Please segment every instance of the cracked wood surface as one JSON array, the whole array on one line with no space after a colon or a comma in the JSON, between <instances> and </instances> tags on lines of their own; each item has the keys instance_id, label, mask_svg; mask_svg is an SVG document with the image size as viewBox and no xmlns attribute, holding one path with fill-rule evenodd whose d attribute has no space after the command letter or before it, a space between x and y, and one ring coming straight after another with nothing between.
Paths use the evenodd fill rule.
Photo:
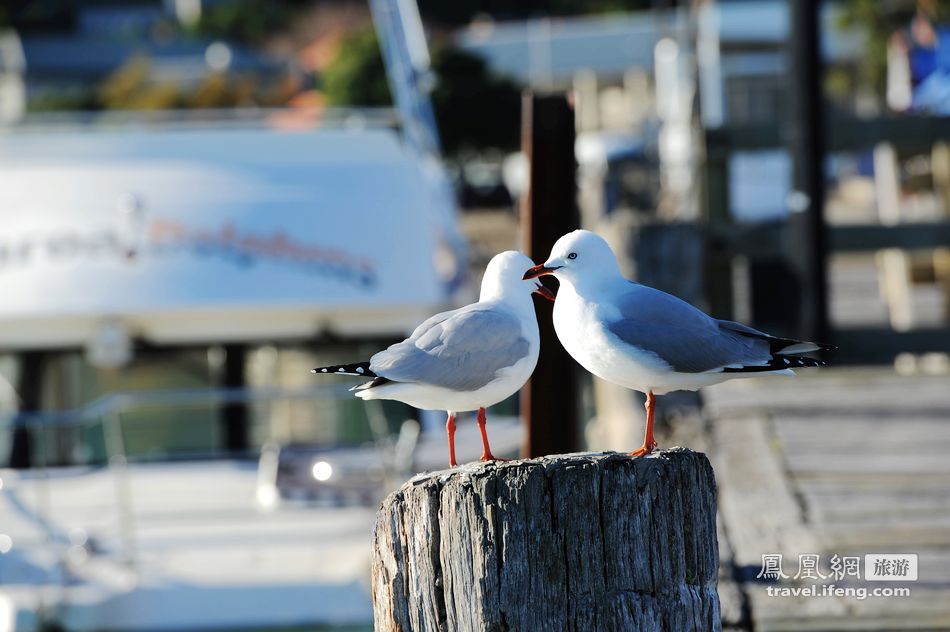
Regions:
<instances>
[{"instance_id":1,"label":"cracked wood surface","mask_svg":"<svg viewBox=\"0 0 950 632\"><path fill-rule=\"evenodd\" d=\"M720 620L717 590L716 488L712 469L705 455L676 447L637 460L615 453L581 453L502 463L473 463L454 469L417 475L388 497L379 510L374 538L373 587L376 631L514 631L537 632L549 630L719 630Z\"/></svg>"}]
</instances>

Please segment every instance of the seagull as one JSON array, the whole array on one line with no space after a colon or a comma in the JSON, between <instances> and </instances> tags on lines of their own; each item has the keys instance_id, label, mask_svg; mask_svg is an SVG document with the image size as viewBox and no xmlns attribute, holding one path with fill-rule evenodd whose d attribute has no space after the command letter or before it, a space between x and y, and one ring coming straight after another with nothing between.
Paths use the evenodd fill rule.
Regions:
<instances>
[{"instance_id":1,"label":"seagull","mask_svg":"<svg viewBox=\"0 0 950 632\"><path fill-rule=\"evenodd\" d=\"M356 396L364 400L385 399L400 401L417 408L446 410L450 466L456 466L454 437L456 412L477 410L477 421L483 444L482 461L497 460L491 452L486 432L486 408L511 396L525 384L536 366L540 344L537 320L531 296L534 292L553 302L554 295L538 282L530 283L522 279L524 269L534 263L525 255L515 251L506 251L493 257L488 265L481 284L479 300L461 308L436 314L417 327L407 339L373 355L370 361L314 368L311 372L357 376L372 379L353 388Z\"/></svg>"},{"instance_id":2,"label":"seagull","mask_svg":"<svg viewBox=\"0 0 950 632\"><path fill-rule=\"evenodd\" d=\"M835 348L828 345L773 336L736 322L715 319L683 300L662 291L627 280L622 275L614 253L603 238L587 230L577 230L560 237L546 262L529 268L522 278L528 280L551 274L561 282L552 314L557 337L570 355L591 373L609 382L645 393L647 418L643 445L629 456L648 455L657 445L653 435L655 396L678 390L693 390L733 378L754 376L761 373L794 374L792 368L824 365L821 361L798 354Z\"/></svg>"}]
</instances>

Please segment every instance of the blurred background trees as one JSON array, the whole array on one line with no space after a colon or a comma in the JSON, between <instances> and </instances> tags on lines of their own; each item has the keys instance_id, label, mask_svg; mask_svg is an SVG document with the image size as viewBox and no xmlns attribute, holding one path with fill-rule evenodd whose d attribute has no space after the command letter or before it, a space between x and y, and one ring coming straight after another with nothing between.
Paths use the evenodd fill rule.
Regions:
<instances>
[{"instance_id":1,"label":"blurred background trees","mask_svg":"<svg viewBox=\"0 0 950 632\"><path fill-rule=\"evenodd\" d=\"M189 30L195 35L217 39L221 39L253 45L262 45L276 32L287 29L296 13L304 8L308 3L302 0L230 0L226 2L210 3L203 9L199 19L190 26Z\"/></svg>"},{"instance_id":2,"label":"blurred background trees","mask_svg":"<svg viewBox=\"0 0 950 632\"><path fill-rule=\"evenodd\" d=\"M511 80L492 74L482 59L447 45L435 47L432 54L432 69L437 79L431 96L445 151L451 155L488 148L513 149L519 142L520 88ZM334 60L322 75L322 87L329 105L341 107L362 106L385 106L391 104L391 97L375 32L371 28L349 35L344 39Z\"/></svg>"},{"instance_id":3,"label":"blurred background trees","mask_svg":"<svg viewBox=\"0 0 950 632\"><path fill-rule=\"evenodd\" d=\"M387 82L384 65L375 31L371 27L344 37L333 60L322 74L322 86L329 105L338 107L359 105L368 106L389 106L392 100Z\"/></svg>"},{"instance_id":4,"label":"blurred background trees","mask_svg":"<svg viewBox=\"0 0 950 632\"><path fill-rule=\"evenodd\" d=\"M480 17L488 17L499 20L527 19L540 16L567 16L619 12L673 6L676 2L649 0L461 0L449 2L442 0L420 0L418 3L423 19L429 21L447 26L463 26Z\"/></svg>"},{"instance_id":5,"label":"blurred background trees","mask_svg":"<svg viewBox=\"0 0 950 632\"><path fill-rule=\"evenodd\" d=\"M950 3L933 0L892 0L888 2L881 2L877 0L848 0L836 3L840 10L839 26L848 29L856 29L865 33L866 39L865 56L859 68L859 79L880 95L884 92L887 70L887 47L891 38L909 29L914 18L918 12L928 15L936 21L946 21L950 16Z\"/></svg>"},{"instance_id":6,"label":"blurred background trees","mask_svg":"<svg viewBox=\"0 0 950 632\"><path fill-rule=\"evenodd\" d=\"M84 33L83 3L72 0L10 0L0 5L0 28L11 25L24 37L59 35L96 40L105 49L114 47L114 66L97 68L95 86L64 85L29 91L28 111L266 107L294 105L386 106L391 100L366 0L319 2L312 0L234 0L202 3L193 19L172 20L166 15L119 29L94 26L92 33ZM459 49L454 42L458 28L475 23L523 19L612 13L683 5L687 3L655 0L461 0L457 2L422 0L419 5L432 45L433 69L436 79L432 99L446 151L451 155L493 148L509 150L518 144L519 85L513 80L493 74L482 59ZM936 23L949 17L950 3L933 0L845 0L826 4L836 10L838 28L863 34L866 54L854 65L827 68L826 85L830 97L846 109L857 93L869 112L884 110L888 43L911 33L915 17L925 13ZM223 64L212 63L211 49L227 52Z\"/></svg>"}]
</instances>

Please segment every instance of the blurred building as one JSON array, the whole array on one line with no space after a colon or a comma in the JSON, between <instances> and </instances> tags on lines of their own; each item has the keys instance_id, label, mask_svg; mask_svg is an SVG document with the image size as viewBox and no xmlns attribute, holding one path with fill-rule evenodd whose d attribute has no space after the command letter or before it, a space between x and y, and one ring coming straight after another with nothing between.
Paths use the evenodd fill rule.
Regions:
<instances>
[{"instance_id":1,"label":"blurred building","mask_svg":"<svg viewBox=\"0 0 950 632\"><path fill-rule=\"evenodd\" d=\"M295 67L224 42L162 38L167 20L194 20L201 2L53 3L47 33L7 38L0 49L1 104L20 87L19 111L0 132L0 290L6 297L0 316L0 630L215 629L365 625L371 618L368 542L375 504L406 470L443 463L442 437L434 437L437 450L417 449L418 413L394 402L364 404L347 392L354 381L315 377L312 366L365 359L433 314L472 297L465 242L460 233L450 181L438 158L438 144L425 96L418 95L405 58L425 43L403 41L406 8L387 6L379 22L388 69L396 64L396 110L250 107L208 109L262 102L207 97L237 74L279 84ZM89 91L115 105L114 111L37 113L48 98L79 107Z\"/></svg>"},{"instance_id":2,"label":"blurred building","mask_svg":"<svg viewBox=\"0 0 950 632\"><path fill-rule=\"evenodd\" d=\"M671 10L600 16L585 16L573 18L542 18L518 22L479 21L457 33L456 42L464 49L483 57L495 71L509 76L534 89L563 90L572 87L578 72L591 72L602 82L620 83L633 68L651 72L654 65L653 51L656 44L662 38L688 35L689 17L685 10Z\"/></svg>"},{"instance_id":3,"label":"blurred building","mask_svg":"<svg viewBox=\"0 0 950 632\"><path fill-rule=\"evenodd\" d=\"M617 209L638 210L683 219L698 217L694 175L700 166L693 120L700 116L703 128L716 128L733 123L745 125L774 124L785 116L790 18L787 4L779 0L729 0L699 4L695 11L682 8L613 15L534 19L522 22L478 21L456 34L457 45L485 59L494 71L511 77L536 90L572 90L577 114L578 156L586 207L583 212L589 223ZM791 166L783 150L749 160L737 156L737 212L742 216L773 217L784 214L783 201L787 195ZM853 69L862 57L864 34L839 27L840 9L827 3L822 10L823 53L829 64ZM771 198L780 207L748 209L750 197L759 203ZM745 190L770 182L779 187L765 195Z\"/></svg>"},{"instance_id":4,"label":"blurred building","mask_svg":"<svg viewBox=\"0 0 950 632\"><path fill-rule=\"evenodd\" d=\"M163 42L107 39L79 33L75 35L23 35L22 40L25 61L28 98L40 104L63 94L77 94L108 79L137 61L145 65L143 81L158 84L168 84L185 91L195 90L214 73L229 73L235 75L255 76L264 81L272 81L294 71L287 60L262 56L236 44L211 41L186 41L174 40Z\"/></svg>"},{"instance_id":5,"label":"blurred building","mask_svg":"<svg viewBox=\"0 0 950 632\"><path fill-rule=\"evenodd\" d=\"M14 56L15 40L6 35L0 68L17 71L21 78L25 103L20 112L84 110L105 108L126 109L163 109L179 107L218 107L238 105L274 105L285 101L304 85L307 79L292 57L267 55L239 43L212 38L194 28L196 21L183 21L174 3L129 0L125 2L50 3L45 10L25 10L14 21L21 54Z\"/></svg>"}]
</instances>

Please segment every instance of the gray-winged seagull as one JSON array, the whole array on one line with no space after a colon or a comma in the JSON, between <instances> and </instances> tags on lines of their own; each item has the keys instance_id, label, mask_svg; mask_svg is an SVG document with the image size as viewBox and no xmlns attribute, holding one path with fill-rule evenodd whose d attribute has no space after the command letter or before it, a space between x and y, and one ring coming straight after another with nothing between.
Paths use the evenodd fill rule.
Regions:
<instances>
[{"instance_id":1,"label":"gray-winged seagull","mask_svg":"<svg viewBox=\"0 0 950 632\"><path fill-rule=\"evenodd\" d=\"M456 466L454 439L456 413L478 409L477 420L483 443L482 460L496 460L490 449L485 427L485 409L507 398L523 386L535 369L540 345L537 321L531 294L535 291L551 301L554 296L537 282L527 282L522 279L523 271L534 262L520 252L508 251L496 255L489 263L483 278L478 302L433 316L417 327L407 339L373 355L368 362L314 368L311 372L361 376L373 379L354 388L356 396L365 399L389 399L403 402L417 408L446 410L450 466Z\"/></svg>"},{"instance_id":2,"label":"gray-winged seagull","mask_svg":"<svg viewBox=\"0 0 950 632\"><path fill-rule=\"evenodd\" d=\"M772 336L735 322L714 319L685 301L659 290L629 281L622 276L615 255L603 238L589 231L577 230L561 237L555 244L546 263L529 268L522 277L527 280L551 273L561 282L552 316L556 332L565 349L590 372L610 382L645 393L647 416L644 443L631 456L647 455L657 446L653 432L655 395L677 390L693 390L730 379L764 373L792 374L791 368L818 366L825 363L813 358L795 355L832 348L827 345Z\"/></svg>"}]
</instances>

